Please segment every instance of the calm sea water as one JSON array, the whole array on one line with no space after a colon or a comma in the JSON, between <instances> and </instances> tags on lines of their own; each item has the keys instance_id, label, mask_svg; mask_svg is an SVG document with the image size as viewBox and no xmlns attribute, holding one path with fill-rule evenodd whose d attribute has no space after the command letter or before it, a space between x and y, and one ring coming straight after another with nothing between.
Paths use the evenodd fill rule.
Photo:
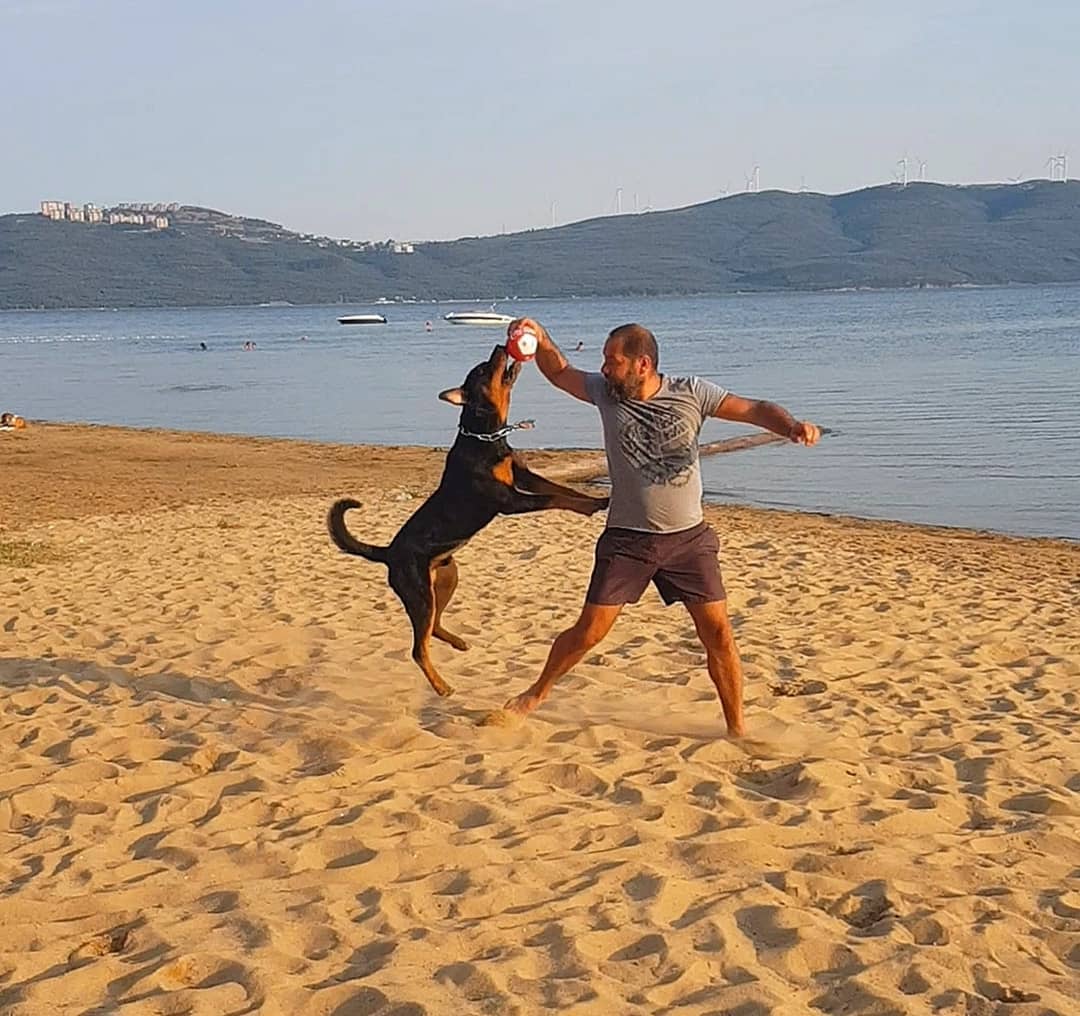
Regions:
<instances>
[{"instance_id":1,"label":"calm sea water","mask_svg":"<svg viewBox=\"0 0 1080 1016\"><path fill-rule=\"evenodd\" d=\"M604 336L611 327L635 319L654 329L661 342L662 371L706 376L744 396L770 398L832 430L816 449L773 445L703 461L709 500L1080 539L1080 286L928 291L511 302L498 309L542 319L577 366L597 370ZM456 384L501 339L501 330L448 325L441 315L463 306L419 304L374 308L362 306L0 312L0 407L31 418L173 428L356 443L448 445L453 436L457 413L436 399L437 391ZM515 389L513 418L536 417L537 428L514 438L518 447L599 447L596 411L555 391L529 366ZM335 320L340 314L376 310L390 318L386 326L342 327ZM702 440L733 436L747 429L709 420Z\"/></svg>"}]
</instances>

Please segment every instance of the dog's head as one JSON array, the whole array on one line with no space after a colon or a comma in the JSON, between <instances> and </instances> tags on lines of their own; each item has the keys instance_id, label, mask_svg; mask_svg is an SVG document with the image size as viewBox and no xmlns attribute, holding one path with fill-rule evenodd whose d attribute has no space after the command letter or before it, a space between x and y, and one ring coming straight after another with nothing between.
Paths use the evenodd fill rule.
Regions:
<instances>
[{"instance_id":1,"label":"dog's head","mask_svg":"<svg viewBox=\"0 0 1080 1016\"><path fill-rule=\"evenodd\" d=\"M461 387L446 390L439 393L439 399L462 407L462 423L493 430L505 425L508 418L511 390L521 370L521 363L510 358L503 344L495 346L488 360L481 362L471 369Z\"/></svg>"}]
</instances>

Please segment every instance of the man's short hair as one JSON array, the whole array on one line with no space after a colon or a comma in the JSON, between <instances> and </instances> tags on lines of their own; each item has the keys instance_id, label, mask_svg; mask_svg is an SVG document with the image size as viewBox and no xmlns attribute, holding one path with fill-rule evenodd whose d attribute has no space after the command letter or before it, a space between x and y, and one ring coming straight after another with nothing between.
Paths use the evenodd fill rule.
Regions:
<instances>
[{"instance_id":1,"label":"man's short hair","mask_svg":"<svg viewBox=\"0 0 1080 1016\"><path fill-rule=\"evenodd\" d=\"M609 334L609 339L616 339L620 344L621 353L629 358L647 357L651 360L654 370L658 370L659 364L659 354L657 342L652 332L637 323L628 323L613 329Z\"/></svg>"}]
</instances>

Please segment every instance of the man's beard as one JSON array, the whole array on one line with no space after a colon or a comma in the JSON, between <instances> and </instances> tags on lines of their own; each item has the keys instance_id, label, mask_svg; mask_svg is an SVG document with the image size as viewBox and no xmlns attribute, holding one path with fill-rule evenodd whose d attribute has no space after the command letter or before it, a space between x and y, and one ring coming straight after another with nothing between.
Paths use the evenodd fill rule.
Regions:
<instances>
[{"instance_id":1,"label":"man's beard","mask_svg":"<svg viewBox=\"0 0 1080 1016\"><path fill-rule=\"evenodd\" d=\"M630 378L619 380L608 378L605 382L608 395L616 401L626 401L639 400L644 384L643 380Z\"/></svg>"}]
</instances>

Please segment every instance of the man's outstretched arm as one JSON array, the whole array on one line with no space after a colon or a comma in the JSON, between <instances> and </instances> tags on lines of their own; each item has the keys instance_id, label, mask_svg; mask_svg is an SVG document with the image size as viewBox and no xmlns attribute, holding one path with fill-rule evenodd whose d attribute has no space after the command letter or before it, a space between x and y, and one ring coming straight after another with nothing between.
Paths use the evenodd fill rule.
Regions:
<instances>
[{"instance_id":1,"label":"man's outstretched arm","mask_svg":"<svg viewBox=\"0 0 1080 1016\"><path fill-rule=\"evenodd\" d=\"M537 336L538 346L535 358L538 367L546 379L557 388L582 401L591 402L586 393L585 372L572 367L542 325L533 319L521 318L511 322L508 328L508 334L519 328L531 331Z\"/></svg>"},{"instance_id":2,"label":"man's outstretched arm","mask_svg":"<svg viewBox=\"0 0 1080 1016\"><path fill-rule=\"evenodd\" d=\"M816 444L820 436L820 428L808 421L798 421L788 411L778 404L763 400L750 400L728 392L712 415L716 418L754 425L786 438L791 441L809 446Z\"/></svg>"}]
</instances>

